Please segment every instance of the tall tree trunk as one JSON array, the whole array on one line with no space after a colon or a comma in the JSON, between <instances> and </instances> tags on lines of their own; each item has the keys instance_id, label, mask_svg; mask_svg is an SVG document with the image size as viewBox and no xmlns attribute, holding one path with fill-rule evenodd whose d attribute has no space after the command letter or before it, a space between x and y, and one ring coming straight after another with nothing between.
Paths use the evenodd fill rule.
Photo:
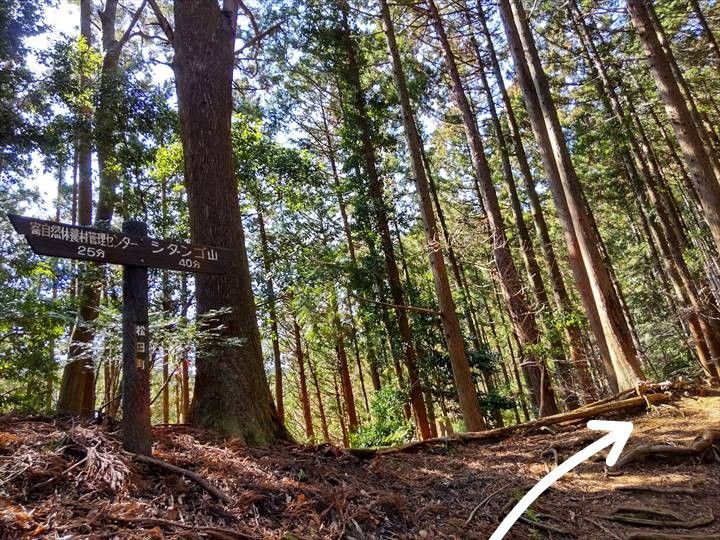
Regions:
<instances>
[{"instance_id":1,"label":"tall tree trunk","mask_svg":"<svg viewBox=\"0 0 720 540\"><path fill-rule=\"evenodd\" d=\"M430 438L430 431L420 381L415 349L407 313L403 308L406 304L394 251L384 196L383 182L377 169L377 160L373 140L373 135L360 78L360 70L348 20L347 6L343 3L342 12L342 41L347 57L347 70L346 75L352 94L352 121L359 129L362 156L369 182L369 189L385 262L390 291L394 304L398 306L396 313L400 339L403 345L403 357L408 373L410 397L422 439Z\"/></svg>"},{"instance_id":2,"label":"tall tree trunk","mask_svg":"<svg viewBox=\"0 0 720 540\"><path fill-rule=\"evenodd\" d=\"M101 24L103 55L100 77L100 84L95 122L95 136L97 152L99 180L98 201L95 219L96 225L106 227L110 225L117 201L116 190L120 182L121 173L116 150L118 132L122 131L123 126L118 124L118 114L124 92L124 75L120 67L120 57L124 46L127 42L145 6L145 0L140 5L131 17L131 21L119 39L117 35L117 0L105 0L104 9L98 11Z\"/></svg>"},{"instance_id":3,"label":"tall tree trunk","mask_svg":"<svg viewBox=\"0 0 720 540\"><path fill-rule=\"evenodd\" d=\"M344 329L340 317L337 300L337 292L333 289L331 296L330 304L332 323L335 335L337 366L340 374L341 386L349 422L349 432L354 433L359 425L354 396L347 358Z\"/></svg>"},{"instance_id":4,"label":"tall tree trunk","mask_svg":"<svg viewBox=\"0 0 720 540\"><path fill-rule=\"evenodd\" d=\"M306 350L307 352L306 357L308 366L315 390L315 393L318 404L318 409L323 437L324 443L330 443L331 439L329 433L327 419L323 400L317 373L317 370L312 360L309 349L306 343Z\"/></svg>"},{"instance_id":5,"label":"tall tree trunk","mask_svg":"<svg viewBox=\"0 0 720 540\"><path fill-rule=\"evenodd\" d=\"M548 371L542 359L532 352L532 347L538 344L540 337L533 314L528 307L519 277L506 238L499 204L486 159L481 139L469 101L465 92L450 43L434 0L428 0L427 4L434 29L441 45L446 66L450 76L454 99L461 113L475 174L475 187L485 209L493 243L493 253L504 296L510 311L513 324L521 337L524 359L523 368L530 383L541 416L555 414L558 410Z\"/></svg>"},{"instance_id":6,"label":"tall tree trunk","mask_svg":"<svg viewBox=\"0 0 720 540\"><path fill-rule=\"evenodd\" d=\"M700 27L705 38L713 52L717 66L720 68L720 46L718 45L718 41L710 27L698 0L689 0L689 3L700 25Z\"/></svg>"},{"instance_id":7,"label":"tall tree trunk","mask_svg":"<svg viewBox=\"0 0 720 540\"><path fill-rule=\"evenodd\" d=\"M345 447L349 447L349 438L347 429L345 421L345 418L340 397L337 380L337 372L333 370L333 376L334 392L337 411L339 425L340 425L343 444Z\"/></svg>"},{"instance_id":8,"label":"tall tree trunk","mask_svg":"<svg viewBox=\"0 0 720 540\"><path fill-rule=\"evenodd\" d=\"M315 443L315 437L312 419L312 414L305 370L305 361L302 348L301 329L295 318L293 318L293 329L295 344L295 351L298 364L298 368L300 391L300 397L305 425L306 437L310 443Z\"/></svg>"},{"instance_id":9,"label":"tall tree trunk","mask_svg":"<svg viewBox=\"0 0 720 540\"><path fill-rule=\"evenodd\" d=\"M605 266L597 241L598 234L593 228L584 201L580 184L574 169L551 94L546 74L542 68L532 34L522 5L515 0L499 0L500 13L533 128L549 180L558 213L570 244L574 235L590 285L594 307L587 295L580 272L575 271L575 277L589 317L597 310L617 382L620 389L632 388L637 380L644 379L638 355L619 298L615 291L609 271Z\"/></svg>"},{"instance_id":10,"label":"tall tree trunk","mask_svg":"<svg viewBox=\"0 0 720 540\"><path fill-rule=\"evenodd\" d=\"M265 373L240 211L231 140L232 90L237 3L227 0L223 9L213 0L174 0L175 28L173 38L175 53L173 64L178 102L181 138L184 152L184 179L187 192L192 242L230 248L235 253L231 271L220 275L201 274L196 276L197 315L227 307L231 308L230 313L217 315L207 322L208 326L220 329L222 338L242 338L243 344L230 346L221 340L207 345L197 353L197 372L191 416L192 423L198 427L215 429L226 435L243 437L248 444L267 444L286 435L273 404Z\"/></svg>"},{"instance_id":11,"label":"tall tree trunk","mask_svg":"<svg viewBox=\"0 0 720 540\"><path fill-rule=\"evenodd\" d=\"M502 72L480 0L477 3L478 16L487 47L494 78L499 89L507 117L516 158L529 202L535 228L552 287L554 299L558 312L568 315L575 311L567 290L550 237L543 209L529 164L517 119L509 96L505 86ZM587 399L594 400L597 395L588 371L588 362L582 344L581 330L578 323L573 322L564 325L564 332L569 346L570 360L579 377L580 385ZM599 341L606 358L609 358L601 324L597 315L593 309L591 325L599 331ZM580 280L589 289L585 267L575 270L582 276ZM576 257L574 266L578 267L581 263ZM574 233L570 243L576 244Z\"/></svg>"},{"instance_id":12,"label":"tall tree trunk","mask_svg":"<svg viewBox=\"0 0 720 540\"><path fill-rule=\"evenodd\" d=\"M272 278L273 272L270 254L270 250L265 226L265 222L260 201L256 200L256 205L257 219L260 236L262 257L265 276L265 282L268 299L268 313L270 320L271 339L273 355L275 384L275 404L277 411L279 421L283 423L285 418L283 390L283 377L279 339L276 302L273 279Z\"/></svg>"},{"instance_id":13,"label":"tall tree trunk","mask_svg":"<svg viewBox=\"0 0 720 540\"><path fill-rule=\"evenodd\" d=\"M478 431L484 428L485 424L473 384L459 320L451 290L432 203L432 198L423 160L422 145L416 125L400 56L397 45L390 11L386 0L380 0L384 29L393 67L395 84L401 107L405 134L411 159L411 164L419 200L420 211L423 222L437 300L440 307L442 324L465 426L468 431Z\"/></svg>"},{"instance_id":14,"label":"tall tree trunk","mask_svg":"<svg viewBox=\"0 0 720 540\"><path fill-rule=\"evenodd\" d=\"M694 96L672 51L671 44L652 4L647 4L649 16L656 36L671 70L672 75L677 83L678 87L700 136L713 169L716 178L720 180L720 162L715 155L715 151L720 151L720 142L713 126L709 122L706 114L699 110Z\"/></svg>"},{"instance_id":15,"label":"tall tree trunk","mask_svg":"<svg viewBox=\"0 0 720 540\"><path fill-rule=\"evenodd\" d=\"M535 303L534 311L541 313L545 331L549 336L550 351L560 379L560 387L565 405L570 410L578 407L579 401L573 378L573 363L566 360L564 348L559 335L552 328L553 309L550 304L541 271L537 259L530 234L524 219L524 215L513 173L508 147L494 100L492 91L485 71L483 59L475 36L471 33L470 40L476 58L479 64L479 75L486 98L501 161L503 179L507 190L519 243L520 251L532 290ZM473 27L469 12L465 11L468 27ZM583 362L575 364L578 373L582 373Z\"/></svg>"},{"instance_id":16,"label":"tall tree trunk","mask_svg":"<svg viewBox=\"0 0 720 540\"><path fill-rule=\"evenodd\" d=\"M431 435L432 438L436 438L438 436L437 427L437 421L431 393L429 390L425 390L424 395L428 414L428 418Z\"/></svg>"},{"instance_id":17,"label":"tall tree trunk","mask_svg":"<svg viewBox=\"0 0 720 540\"><path fill-rule=\"evenodd\" d=\"M170 379L169 366L170 356L167 343L163 343L162 362L163 385L162 388L162 420L164 424L169 424L170 412ZM165 316L167 317L171 316L171 302L169 286L169 278L168 273L165 269L162 273L161 283L162 295L162 309Z\"/></svg>"},{"instance_id":18,"label":"tall tree trunk","mask_svg":"<svg viewBox=\"0 0 720 540\"><path fill-rule=\"evenodd\" d=\"M337 166L335 145L332 138L325 108L321 102L321 109L323 124L323 128L329 161L342 222L349 255L353 267L357 269L357 261L354 242L345 200L342 191L342 186ZM366 336L365 343L373 388L377 391L381 386L375 351L364 321L361 316L362 333ZM352 323L352 337L361 384L366 407L369 413L369 405L362 372L361 360L359 354L357 334L354 317L352 311L352 302L350 298L350 292L348 289L348 307Z\"/></svg>"},{"instance_id":19,"label":"tall tree trunk","mask_svg":"<svg viewBox=\"0 0 720 540\"><path fill-rule=\"evenodd\" d=\"M368 397L366 389L358 338L352 299L349 288L346 291L347 294L345 300L348 312L348 316L350 328L350 335L356 367L358 372L358 377L360 384L363 397L363 402L366 410L369 414L370 410Z\"/></svg>"},{"instance_id":20,"label":"tall tree trunk","mask_svg":"<svg viewBox=\"0 0 720 540\"><path fill-rule=\"evenodd\" d=\"M628 102L643 145L636 139L632 124L621 103L618 95L593 40L590 30L575 0L569 6L586 55L590 61L599 84L599 94L608 114L612 115L619 128L624 131L626 142L619 150L624 157L624 166L627 172L627 180L634 189L642 207L654 209L645 213L652 236L662 253L666 271L672 282L678 299L687 313L689 327L701 362L711 378L717 379L716 370L707 356L708 350L716 358L720 350L718 341L708 321L712 319L703 307L694 282L683 256L682 247L686 240L682 230L682 223L669 199L673 196L659 188L658 181L662 176L657 160L652 155L649 141L630 100ZM645 188L638 185L641 171Z\"/></svg>"},{"instance_id":21,"label":"tall tree trunk","mask_svg":"<svg viewBox=\"0 0 720 540\"><path fill-rule=\"evenodd\" d=\"M479 350L483 339L479 326L475 318L475 308L471 294L468 290L466 281L462 275L458 258L453 245L451 236L446 222L442 205L440 201L438 190L432 171L431 163L428 157L421 139L421 147L426 174L431 192L435 210L437 213L439 225L447 248L448 257L457 289L461 293L464 315L474 346Z\"/></svg>"},{"instance_id":22,"label":"tall tree trunk","mask_svg":"<svg viewBox=\"0 0 720 540\"><path fill-rule=\"evenodd\" d=\"M672 125L689 173L694 183L703 208L705 217L716 244L720 249L720 183L714 172L711 158L706 151L700 129L694 120L670 64L671 59L667 55L658 38L653 23L652 7L643 0L627 0L627 5L630 16L644 50L661 99Z\"/></svg>"},{"instance_id":23,"label":"tall tree trunk","mask_svg":"<svg viewBox=\"0 0 720 540\"><path fill-rule=\"evenodd\" d=\"M181 368L180 372L181 392L181 398L179 422L186 425L190 420L189 416L190 410L190 392L189 355L189 351L188 347L184 347L181 351ZM187 313L189 305L188 294L188 276L184 272L181 277L180 306L181 304L181 321L185 324L187 320Z\"/></svg>"},{"instance_id":24,"label":"tall tree trunk","mask_svg":"<svg viewBox=\"0 0 720 540\"><path fill-rule=\"evenodd\" d=\"M70 337L68 361L63 370L57 407L59 413L87 416L91 416L94 402L94 370L90 349L94 334L91 325L98 315L97 310L99 299L96 284L91 284L97 273L96 268L85 262L81 280L78 315ZM76 204L78 225L88 226L92 224L92 137L91 128L93 111L90 107L83 107L80 112L81 126L77 135L77 152L78 176ZM80 36L90 48L93 44L92 27L92 0L80 0ZM83 88L88 83L83 76L80 83Z\"/></svg>"},{"instance_id":25,"label":"tall tree trunk","mask_svg":"<svg viewBox=\"0 0 720 540\"><path fill-rule=\"evenodd\" d=\"M116 36L117 0L106 0L103 10L97 11L101 21L103 58L101 67L98 106L94 113L95 119L95 137L100 181L98 201L94 222L97 226L108 227L111 221L115 204L115 191L120 175L115 152L116 134L118 130L116 115L122 92L122 75L119 68L120 54L141 14L145 4L144 0L131 18L131 22L119 40ZM93 361L88 358L74 360L87 352L95 333L90 325L97 318L99 304L98 287L99 271L93 270L85 274L82 281L78 321L71 337L69 360L64 371L58 407L59 412L89 415L94 408L95 375ZM92 221L92 137L90 124L94 112L86 107L82 112L83 124L78 140L79 182L78 209L80 225L90 225ZM92 46L91 12L92 4L90 0L80 0L81 36Z\"/></svg>"}]
</instances>

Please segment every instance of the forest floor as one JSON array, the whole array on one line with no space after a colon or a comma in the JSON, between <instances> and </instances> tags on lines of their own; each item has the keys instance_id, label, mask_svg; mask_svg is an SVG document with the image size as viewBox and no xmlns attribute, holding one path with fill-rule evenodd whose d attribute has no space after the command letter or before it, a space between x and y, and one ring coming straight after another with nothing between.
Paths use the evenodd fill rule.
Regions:
<instances>
[{"instance_id":1,"label":"forest floor","mask_svg":"<svg viewBox=\"0 0 720 540\"><path fill-rule=\"evenodd\" d=\"M381 538L488 538L512 505L554 466L602 435L586 430L583 423L515 435L495 443L434 444L410 453L399 453L360 459L336 447L281 444L269 449L249 449L184 427L155 428L153 456L196 472L231 498L229 503L220 502L197 484L153 465L138 462L119 450L118 436L107 427L72 425L61 420L0 416L0 538L345 538L358 540ZM541 496L506 538L636 538L720 538L720 460L717 440L703 456L666 458L654 456L609 472L600 456L579 466ZM720 429L720 397L684 397L630 417L636 427L624 452L643 444L688 445L707 429Z\"/></svg>"}]
</instances>

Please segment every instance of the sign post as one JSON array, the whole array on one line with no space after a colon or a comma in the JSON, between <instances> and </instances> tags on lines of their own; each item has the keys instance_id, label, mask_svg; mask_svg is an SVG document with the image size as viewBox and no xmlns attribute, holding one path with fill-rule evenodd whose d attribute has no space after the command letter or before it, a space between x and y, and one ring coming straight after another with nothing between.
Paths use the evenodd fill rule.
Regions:
<instances>
[{"instance_id":1,"label":"sign post","mask_svg":"<svg viewBox=\"0 0 720 540\"><path fill-rule=\"evenodd\" d=\"M147 237L147 223L136 221L124 221L122 232L79 226L9 214L8 216L16 231L24 236L36 254L113 264L123 264L122 350L122 404L123 416L122 425L124 449L138 454L151 455L150 382L151 362L148 313L148 267L196 273L226 273L232 268L234 251L228 249Z\"/></svg>"},{"instance_id":2,"label":"sign post","mask_svg":"<svg viewBox=\"0 0 720 540\"><path fill-rule=\"evenodd\" d=\"M123 296L122 315L122 406L123 416L122 420L123 446L126 451L147 455L151 453L150 391L150 368L148 314L148 271L146 267L130 265L124 265L122 281ZM126 221L123 225L123 233L141 237L147 237L147 224L139 221Z\"/></svg>"}]
</instances>

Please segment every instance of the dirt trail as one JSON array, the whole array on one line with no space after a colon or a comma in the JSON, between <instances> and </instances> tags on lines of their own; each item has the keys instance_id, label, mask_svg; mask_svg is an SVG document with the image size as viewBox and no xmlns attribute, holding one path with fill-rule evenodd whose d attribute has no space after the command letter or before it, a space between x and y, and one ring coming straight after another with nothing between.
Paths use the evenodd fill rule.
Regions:
<instances>
[{"instance_id":1,"label":"dirt trail","mask_svg":"<svg viewBox=\"0 0 720 540\"><path fill-rule=\"evenodd\" d=\"M363 461L331 446L311 447L280 445L268 450L249 449L185 428L156 429L154 456L199 473L232 498L231 505L221 504L196 484L132 459L118 450L118 442L108 429L67 425L58 421L0 417L0 538L357 538L488 538L511 505L555 465L597 438L598 434L576 426L513 437L493 444L456 444L415 453L382 456ZM603 460L588 462L575 469L536 502L525 517L540 524L517 523L507 538L681 538L685 535L720 539L720 461L716 445L701 458L650 459L608 473ZM627 448L645 444L689 444L707 428L720 429L720 396L682 399L631 418L636 426ZM712 522L695 528L645 526L632 524L648 520ZM641 536L640 532L665 534L669 536Z\"/></svg>"}]
</instances>

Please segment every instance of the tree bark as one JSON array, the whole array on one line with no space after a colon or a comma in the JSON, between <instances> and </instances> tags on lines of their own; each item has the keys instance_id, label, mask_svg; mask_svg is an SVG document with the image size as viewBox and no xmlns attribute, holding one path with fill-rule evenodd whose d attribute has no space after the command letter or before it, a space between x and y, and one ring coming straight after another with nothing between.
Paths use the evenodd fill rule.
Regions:
<instances>
[{"instance_id":1,"label":"tree bark","mask_svg":"<svg viewBox=\"0 0 720 540\"><path fill-rule=\"evenodd\" d=\"M501 161L503 179L506 187L519 241L520 251L532 291L535 303L533 310L541 315L545 330L549 335L549 351L556 367L565 406L571 411L580 404L573 376L573 365L579 375L583 374L584 363L565 359L565 351L559 335L552 328L553 309L550 304L543 277L537 259L530 234L524 219L524 215L512 169L508 147L494 100L493 94L486 74L480 49L475 36L471 33L470 41L479 66L479 75L486 98ZM470 28L472 23L469 13L465 11L466 20ZM573 336L567 332L568 338Z\"/></svg>"},{"instance_id":2,"label":"tree bark","mask_svg":"<svg viewBox=\"0 0 720 540\"><path fill-rule=\"evenodd\" d=\"M263 365L261 346L239 206L237 182L235 178L231 140L232 85L237 7L223 11L215 0L175 0L173 45L175 50L174 68L184 159L184 179L187 192L192 242L233 249L235 255L231 270L225 275L196 275L197 312L200 316L229 306L230 313L213 315L206 323L210 328L220 328L221 338L198 352L196 382L191 414L192 423L198 427L215 429L226 435L242 437L249 444L268 444L286 435L272 401ZM239 338L243 344L226 344L222 338Z\"/></svg>"},{"instance_id":3,"label":"tree bark","mask_svg":"<svg viewBox=\"0 0 720 540\"><path fill-rule=\"evenodd\" d=\"M672 282L675 292L687 315L687 321L701 362L712 379L717 379L716 370L707 356L708 350L716 359L720 349L717 339L708 322L711 318L703 307L695 284L683 257L682 247L686 240L682 229L683 225L670 200L672 196L657 185L662 174L642 125L629 99L628 104L640 136L640 142L635 136L632 124L621 103L615 87L595 46L590 30L575 0L570 6L584 50L598 78L599 94L608 114L612 115L617 127L625 133L625 142L619 150L623 155L627 179L639 199L642 208L655 210L644 214L651 232L662 254L666 272ZM641 175L644 182L644 188L638 185Z\"/></svg>"},{"instance_id":4,"label":"tree bark","mask_svg":"<svg viewBox=\"0 0 720 540\"><path fill-rule=\"evenodd\" d=\"M336 404L339 425L340 425L343 444L345 448L349 447L349 438L347 429L345 421L345 418L340 397L337 380L337 372L333 371L333 376L334 392Z\"/></svg>"},{"instance_id":5,"label":"tree bark","mask_svg":"<svg viewBox=\"0 0 720 540\"><path fill-rule=\"evenodd\" d=\"M101 21L103 54L97 108L94 112L95 132L91 133L92 110L86 107L82 112L83 126L79 133L78 150L80 179L78 203L79 225L90 225L92 221L92 139L96 142L100 183L95 219L95 226L108 227L112 218L115 201L115 190L120 177L115 148L117 127L116 116L122 90L122 75L119 68L120 54L145 5L143 0L120 40L116 39L117 0L106 0L103 10L97 11ZM89 416L94 408L95 372L94 363L82 354L89 348L94 336L91 324L97 317L99 304L98 285L98 272L90 271L85 274L82 281L78 322L72 334L68 363L64 371L58 408L62 412ZM88 0L80 0L81 35L92 47L91 11L92 3ZM78 353L81 358L76 360ZM79 402L80 410L76 409Z\"/></svg>"}]
</instances>

